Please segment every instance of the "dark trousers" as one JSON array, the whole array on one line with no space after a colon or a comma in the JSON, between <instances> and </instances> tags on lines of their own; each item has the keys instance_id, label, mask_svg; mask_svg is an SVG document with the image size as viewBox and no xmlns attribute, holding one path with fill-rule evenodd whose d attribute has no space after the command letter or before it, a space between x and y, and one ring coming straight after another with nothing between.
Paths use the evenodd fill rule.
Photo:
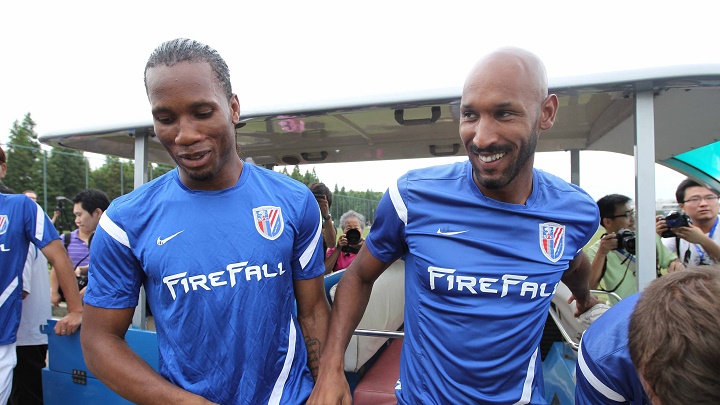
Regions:
<instances>
[{"instance_id":1,"label":"dark trousers","mask_svg":"<svg viewBox=\"0 0 720 405\"><path fill-rule=\"evenodd\" d=\"M42 369L47 365L45 364L48 345L37 345L33 346L16 346L17 360L17 364L13 372L13 380L12 389L8 405L43 405L42 380Z\"/></svg>"}]
</instances>

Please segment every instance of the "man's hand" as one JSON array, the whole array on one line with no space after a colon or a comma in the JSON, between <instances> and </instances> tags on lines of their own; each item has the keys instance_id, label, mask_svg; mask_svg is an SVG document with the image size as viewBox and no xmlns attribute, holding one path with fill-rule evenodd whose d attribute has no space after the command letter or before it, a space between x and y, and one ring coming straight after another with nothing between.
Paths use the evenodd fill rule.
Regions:
<instances>
[{"instance_id":1,"label":"man's hand","mask_svg":"<svg viewBox=\"0 0 720 405\"><path fill-rule=\"evenodd\" d=\"M316 199L318 203L321 213L322 218L328 217L329 213L329 205L325 195L321 198L317 196L316 195Z\"/></svg>"},{"instance_id":2,"label":"man's hand","mask_svg":"<svg viewBox=\"0 0 720 405\"><path fill-rule=\"evenodd\" d=\"M82 321L82 312L71 312L57 322L54 329L55 334L60 336L69 335L75 333L79 328Z\"/></svg>"},{"instance_id":3,"label":"man's hand","mask_svg":"<svg viewBox=\"0 0 720 405\"><path fill-rule=\"evenodd\" d=\"M332 377L325 374L321 374L306 404L311 405L352 405L352 398L347 380L341 372L339 376L334 372Z\"/></svg>"},{"instance_id":4,"label":"man's hand","mask_svg":"<svg viewBox=\"0 0 720 405\"><path fill-rule=\"evenodd\" d=\"M88 266L86 265L84 266L77 266L74 270L75 275L76 277L80 277L84 275L87 275L88 271Z\"/></svg>"},{"instance_id":5,"label":"man's hand","mask_svg":"<svg viewBox=\"0 0 720 405\"><path fill-rule=\"evenodd\" d=\"M598 253L602 253L603 255L607 255L610 251L618 249L618 241L615 233L611 233L602 237L598 249Z\"/></svg>"},{"instance_id":6,"label":"man's hand","mask_svg":"<svg viewBox=\"0 0 720 405\"><path fill-rule=\"evenodd\" d=\"M578 317L587 311L591 309L600 302L594 294L588 294L585 300L576 300L574 295L571 295L566 303L570 304L574 301L576 301L576 311L573 316Z\"/></svg>"},{"instance_id":7,"label":"man's hand","mask_svg":"<svg viewBox=\"0 0 720 405\"><path fill-rule=\"evenodd\" d=\"M677 259L673 261L668 265L668 273L672 273L676 271L680 271L685 269L685 268L684 264Z\"/></svg>"},{"instance_id":8,"label":"man's hand","mask_svg":"<svg viewBox=\"0 0 720 405\"><path fill-rule=\"evenodd\" d=\"M685 227L670 228L680 238L685 240L690 243L695 244L701 244L707 240L708 238L700 228L691 224Z\"/></svg>"},{"instance_id":9,"label":"man's hand","mask_svg":"<svg viewBox=\"0 0 720 405\"><path fill-rule=\"evenodd\" d=\"M58 290L53 290L50 295L51 299L51 304L56 307L58 307L61 301L61 295L56 291Z\"/></svg>"},{"instance_id":10,"label":"man's hand","mask_svg":"<svg viewBox=\"0 0 720 405\"><path fill-rule=\"evenodd\" d=\"M658 215L657 217L656 215L656 233L661 237L663 236L662 235L668 228L665 220L661 220L662 216Z\"/></svg>"}]
</instances>

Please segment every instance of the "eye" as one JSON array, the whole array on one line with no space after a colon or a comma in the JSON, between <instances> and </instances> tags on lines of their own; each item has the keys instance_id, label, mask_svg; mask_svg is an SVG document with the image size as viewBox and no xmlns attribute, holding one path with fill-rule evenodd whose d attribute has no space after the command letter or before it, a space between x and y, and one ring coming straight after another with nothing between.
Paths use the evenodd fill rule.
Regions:
<instances>
[{"instance_id":1,"label":"eye","mask_svg":"<svg viewBox=\"0 0 720 405\"><path fill-rule=\"evenodd\" d=\"M212 109L207 111L202 111L195 114L196 117L200 119L206 119L210 117L213 113Z\"/></svg>"},{"instance_id":2,"label":"eye","mask_svg":"<svg viewBox=\"0 0 720 405\"><path fill-rule=\"evenodd\" d=\"M477 116L475 112L471 111L465 111L463 112L462 113L462 117L464 120L468 120L475 119Z\"/></svg>"},{"instance_id":3,"label":"eye","mask_svg":"<svg viewBox=\"0 0 720 405\"><path fill-rule=\"evenodd\" d=\"M503 110L501 111L499 111L495 114L497 118L507 118L513 115L514 115L511 111Z\"/></svg>"},{"instance_id":4,"label":"eye","mask_svg":"<svg viewBox=\"0 0 720 405\"><path fill-rule=\"evenodd\" d=\"M155 120L160 123L164 125L167 125L172 123L173 122L173 118L172 117L162 116L157 116L159 117L155 117Z\"/></svg>"}]
</instances>

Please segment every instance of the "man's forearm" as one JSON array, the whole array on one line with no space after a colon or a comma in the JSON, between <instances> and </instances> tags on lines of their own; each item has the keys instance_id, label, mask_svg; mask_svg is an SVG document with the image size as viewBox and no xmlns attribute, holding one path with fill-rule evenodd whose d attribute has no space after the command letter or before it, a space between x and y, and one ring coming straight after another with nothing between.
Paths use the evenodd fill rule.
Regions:
<instances>
[{"instance_id":1,"label":"man's forearm","mask_svg":"<svg viewBox=\"0 0 720 405\"><path fill-rule=\"evenodd\" d=\"M564 274L562 278L563 283L569 288L578 302L582 302L586 300L590 294L589 282L590 282L591 267L587 256L583 253L582 253L571 262L571 266Z\"/></svg>"},{"instance_id":2,"label":"man's forearm","mask_svg":"<svg viewBox=\"0 0 720 405\"><path fill-rule=\"evenodd\" d=\"M154 370L128 346L125 341L113 338L103 338L93 342L83 341L83 352L89 369L106 385L112 390L133 403L142 404L172 404L209 403L209 402L168 382Z\"/></svg>"},{"instance_id":3,"label":"man's forearm","mask_svg":"<svg viewBox=\"0 0 720 405\"><path fill-rule=\"evenodd\" d=\"M342 371L344 364L344 354L354 330L362 318L368 303L372 289L372 284L365 284L351 269L347 269L339 284L336 293L330 320L330 325L322 360L323 368L330 369L338 368Z\"/></svg>"},{"instance_id":4,"label":"man's forearm","mask_svg":"<svg viewBox=\"0 0 720 405\"><path fill-rule=\"evenodd\" d=\"M320 364L320 356L322 352L324 343L326 339L329 320L330 317L329 308L316 308L313 313L298 319L302 331L304 336L307 353L307 364L312 374L314 380L317 380L318 372Z\"/></svg>"},{"instance_id":5,"label":"man's forearm","mask_svg":"<svg viewBox=\"0 0 720 405\"><path fill-rule=\"evenodd\" d=\"M603 274L603 269L605 266L607 255L607 253L604 253L600 250L598 250L593 259L591 267L591 273L589 277L589 287L594 289L598 286Z\"/></svg>"},{"instance_id":6,"label":"man's forearm","mask_svg":"<svg viewBox=\"0 0 720 405\"><path fill-rule=\"evenodd\" d=\"M706 253L716 262L720 262L720 246L716 243L709 237L705 236L705 238L701 244Z\"/></svg>"}]
</instances>

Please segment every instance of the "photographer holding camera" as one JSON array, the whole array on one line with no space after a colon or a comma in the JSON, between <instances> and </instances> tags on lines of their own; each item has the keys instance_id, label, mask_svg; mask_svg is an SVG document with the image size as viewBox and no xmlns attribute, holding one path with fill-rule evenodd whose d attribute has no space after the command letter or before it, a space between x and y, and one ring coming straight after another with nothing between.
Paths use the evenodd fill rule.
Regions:
<instances>
[{"instance_id":1,"label":"photographer holding camera","mask_svg":"<svg viewBox=\"0 0 720 405\"><path fill-rule=\"evenodd\" d=\"M357 212L350 210L343 214L340 219L340 227L343 232L337 242L336 246L327 250L325 261L326 274L347 268L354 259L365 241L361 236L364 229L365 217Z\"/></svg>"},{"instance_id":2,"label":"photographer holding camera","mask_svg":"<svg viewBox=\"0 0 720 405\"><path fill-rule=\"evenodd\" d=\"M603 237L588 248L586 252L591 263L590 289L598 288L610 292L614 292L623 298L638 292L635 251L635 213L629 197L617 194L613 194L602 197L597 203L600 213L600 225L604 227L607 233ZM659 237L656 237L656 252L657 266L672 272L683 268L677 257L663 245Z\"/></svg>"},{"instance_id":3,"label":"photographer holding camera","mask_svg":"<svg viewBox=\"0 0 720 405\"><path fill-rule=\"evenodd\" d=\"M669 250L676 252L686 266L693 265L705 265L720 264L720 234L716 230L720 218L718 214L719 208L717 192L689 178L682 181L676 191L676 199L684 214L673 213L664 217L659 217L656 226L656 231L663 239L663 243Z\"/></svg>"}]
</instances>

